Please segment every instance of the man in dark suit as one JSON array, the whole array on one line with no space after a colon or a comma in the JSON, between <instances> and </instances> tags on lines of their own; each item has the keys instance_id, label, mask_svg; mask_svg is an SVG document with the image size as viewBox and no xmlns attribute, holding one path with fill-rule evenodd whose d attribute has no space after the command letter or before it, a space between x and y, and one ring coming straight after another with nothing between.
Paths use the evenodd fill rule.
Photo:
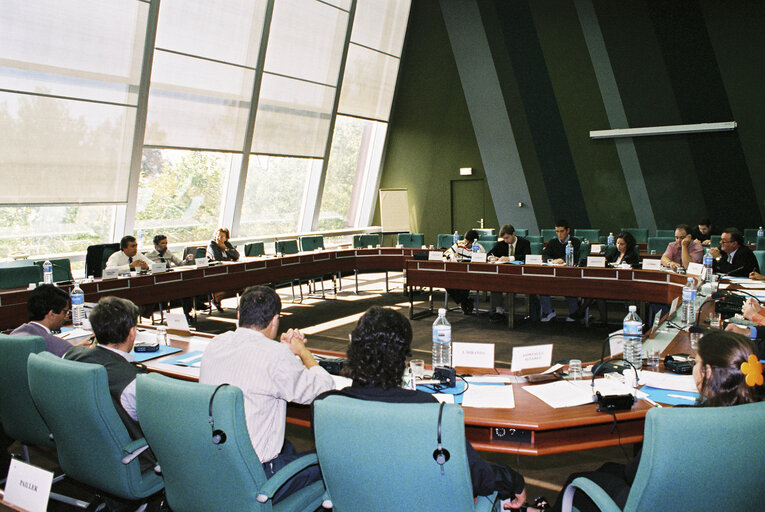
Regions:
<instances>
[{"instance_id":1,"label":"man in dark suit","mask_svg":"<svg viewBox=\"0 0 765 512\"><path fill-rule=\"evenodd\" d=\"M524 262L527 255L531 253L530 243L527 239L515 235L515 230L512 225L508 224L502 226L499 234L501 239L495 245L488 253L487 260L491 262L497 261L501 262L514 261L512 260ZM490 316L490 321L497 323L504 321L504 294L500 292L491 292L491 307L493 311Z\"/></svg>"},{"instance_id":2,"label":"man in dark suit","mask_svg":"<svg viewBox=\"0 0 765 512\"><path fill-rule=\"evenodd\" d=\"M73 346L67 341L54 335L51 331L59 331L68 318L70 310L70 299L68 294L63 290L51 284L45 284L37 287L31 292L27 301L27 307L30 321L17 328L10 334L24 336L40 336L45 342L47 351L61 357Z\"/></svg>"},{"instance_id":3,"label":"man in dark suit","mask_svg":"<svg viewBox=\"0 0 765 512\"><path fill-rule=\"evenodd\" d=\"M714 272L728 275L734 277L748 277L751 273L760 271L756 257L753 253L745 244L742 233L737 228L726 228L721 235L720 248L711 248L710 251L714 259Z\"/></svg>"},{"instance_id":4,"label":"man in dark suit","mask_svg":"<svg viewBox=\"0 0 765 512\"><path fill-rule=\"evenodd\" d=\"M574 251L574 266L579 260L579 252L581 241L570 234L571 228L566 220L557 220L555 225L556 237L550 240L543 251L543 259L552 260L554 265L565 264L565 248L570 240ZM548 322L556 316L556 313L552 307L551 298L546 296L540 296L541 310L541 322ZM575 297L566 297L570 314L566 318L566 322L576 322L575 314L578 308L578 299Z\"/></svg>"}]
</instances>

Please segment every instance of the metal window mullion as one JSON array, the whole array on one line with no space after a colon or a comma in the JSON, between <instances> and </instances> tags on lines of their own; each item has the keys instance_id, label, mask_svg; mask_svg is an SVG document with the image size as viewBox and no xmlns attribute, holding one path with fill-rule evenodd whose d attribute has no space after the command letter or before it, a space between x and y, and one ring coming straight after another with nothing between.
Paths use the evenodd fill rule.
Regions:
<instances>
[{"instance_id":1,"label":"metal window mullion","mask_svg":"<svg viewBox=\"0 0 765 512\"><path fill-rule=\"evenodd\" d=\"M234 208L231 217L231 229L232 235L238 235L239 230L249 163L249 157L251 152L260 93L270 30L274 6L274 0L268 0L263 24L258 59L256 66L250 110L242 151L242 158L236 191L236 198L233 205L223 206Z\"/></svg>"}]
</instances>

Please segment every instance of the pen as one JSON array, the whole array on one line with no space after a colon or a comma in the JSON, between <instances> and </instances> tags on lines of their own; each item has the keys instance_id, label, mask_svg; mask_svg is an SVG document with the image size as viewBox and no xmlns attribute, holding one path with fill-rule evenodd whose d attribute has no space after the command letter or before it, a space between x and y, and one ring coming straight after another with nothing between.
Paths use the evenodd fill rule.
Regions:
<instances>
[{"instance_id":1,"label":"pen","mask_svg":"<svg viewBox=\"0 0 765 512\"><path fill-rule=\"evenodd\" d=\"M650 398L647 397L642 399L644 400L655 407L662 408L663 406L652 400Z\"/></svg>"},{"instance_id":2,"label":"pen","mask_svg":"<svg viewBox=\"0 0 765 512\"><path fill-rule=\"evenodd\" d=\"M690 401L696 401L696 398L690 396L674 394L668 394L667 396L669 397L687 400Z\"/></svg>"}]
</instances>

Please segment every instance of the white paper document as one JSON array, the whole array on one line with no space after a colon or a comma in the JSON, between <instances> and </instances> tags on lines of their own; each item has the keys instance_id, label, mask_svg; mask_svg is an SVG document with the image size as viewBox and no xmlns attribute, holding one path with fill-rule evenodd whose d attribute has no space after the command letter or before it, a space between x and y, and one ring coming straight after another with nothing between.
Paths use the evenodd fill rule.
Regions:
<instances>
[{"instance_id":1,"label":"white paper document","mask_svg":"<svg viewBox=\"0 0 765 512\"><path fill-rule=\"evenodd\" d=\"M440 403L453 404L454 402L454 396L453 394L443 393L432 394Z\"/></svg>"},{"instance_id":2,"label":"white paper document","mask_svg":"<svg viewBox=\"0 0 765 512\"><path fill-rule=\"evenodd\" d=\"M697 393L698 391L692 375L679 375L675 374L646 371L642 371L640 381L641 384L661 389L681 391Z\"/></svg>"},{"instance_id":3,"label":"white paper document","mask_svg":"<svg viewBox=\"0 0 765 512\"><path fill-rule=\"evenodd\" d=\"M470 386L465 392L463 396L462 405L466 407L491 408L515 408L514 402L513 387L510 385L477 385L475 386Z\"/></svg>"},{"instance_id":4,"label":"white paper document","mask_svg":"<svg viewBox=\"0 0 765 512\"><path fill-rule=\"evenodd\" d=\"M592 403L592 391L585 392L570 381L565 380L544 384L523 386L523 389L535 396L553 408L558 408L574 406Z\"/></svg>"},{"instance_id":5,"label":"white paper document","mask_svg":"<svg viewBox=\"0 0 765 512\"><path fill-rule=\"evenodd\" d=\"M750 280L746 281L743 281L736 283L745 288L754 289L764 289L765 287L765 282L761 281Z\"/></svg>"}]
</instances>

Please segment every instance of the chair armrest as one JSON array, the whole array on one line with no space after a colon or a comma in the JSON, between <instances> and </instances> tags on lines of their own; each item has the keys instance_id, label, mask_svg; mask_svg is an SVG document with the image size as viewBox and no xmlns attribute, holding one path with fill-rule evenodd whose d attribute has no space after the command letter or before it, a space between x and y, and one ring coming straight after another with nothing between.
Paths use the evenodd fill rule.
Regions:
<instances>
[{"instance_id":1,"label":"chair armrest","mask_svg":"<svg viewBox=\"0 0 765 512\"><path fill-rule=\"evenodd\" d=\"M266 482L260 489L256 498L258 502L265 503L272 498L278 489L288 480L296 474L307 467L313 465L318 464L318 458L315 452L301 457L291 462L279 470L270 478Z\"/></svg>"},{"instance_id":2,"label":"chair armrest","mask_svg":"<svg viewBox=\"0 0 765 512\"><path fill-rule=\"evenodd\" d=\"M128 464L144 451L146 451L149 447L145 438L140 438L132 441L123 447L123 451L128 454L121 459L122 464Z\"/></svg>"},{"instance_id":3,"label":"chair armrest","mask_svg":"<svg viewBox=\"0 0 765 512\"><path fill-rule=\"evenodd\" d=\"M497 499L497 491L492 494L487 496L478 496L474 508L474 512L490 512L495 510L499 510L499 505L501 501Z\"/></svg>"},{"instance_id":4,"label":"chair armrest","mask_svg":"<svg viewBox=\"0 0 765 512\"><path fill-rule=\"evenodd\" d=\"M578 489L585 493L596 505L601 512L619 512L622 510L603 489L592 481L585 477L578 477L571 482L565 489L562 504L562 512L572 512L574 492Z\"/></svg>"}]
</instances>

